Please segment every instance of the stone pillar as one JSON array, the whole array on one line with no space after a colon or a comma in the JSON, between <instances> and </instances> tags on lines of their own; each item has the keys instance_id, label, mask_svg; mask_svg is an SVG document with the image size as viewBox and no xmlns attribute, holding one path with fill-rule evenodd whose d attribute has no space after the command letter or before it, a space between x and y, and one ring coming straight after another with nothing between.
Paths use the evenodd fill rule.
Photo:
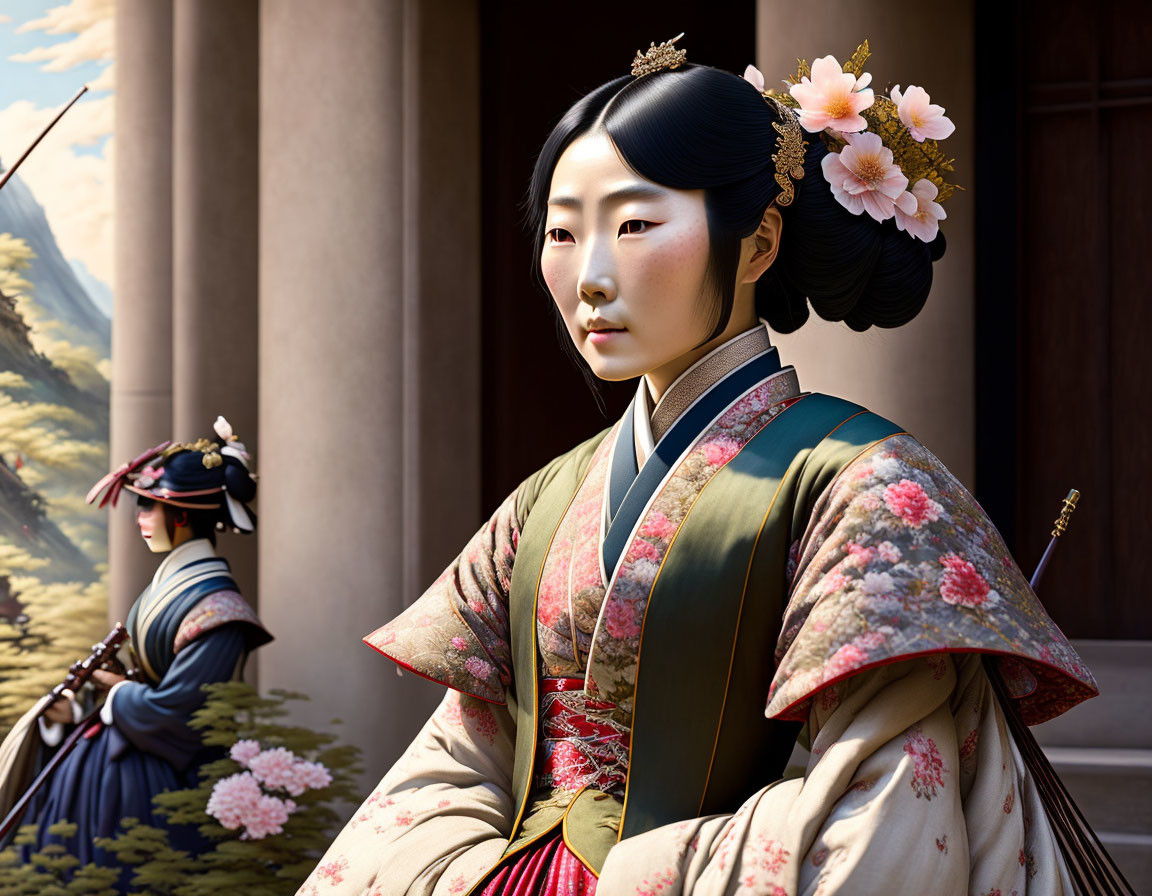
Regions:
<instances>
[{"instance_id":1,"label":"stone pillar","mask_svg":"<svg viewBox=\"0 0 1152 896\"><path fill-rule=\"evenodd\" d=\"M442 571L480 524L480 130L480 37L478 4L473 0L407 0L405 5L404 290L404 507L405 529L403 593L407 602L417 595Z\"/></svg>"},{"instance_id":2,"label":"stone pillar","mask_svg":"<svg viewBox=\"0 0 1152 896\"><path fill-rule=\"evenodd\" d=\"M227 417L250 450L257 452L257 342L259 51L259 0L176 0L174 41L173 218L173 436L182 441L212 435L212 423L220 413ZM256 538L224 535L220 545L245 596L256 605Z\"/></svg>"},{"instance_id":3,"label":"stone pillar","mask_svg":"<svg viewBox=\"0 0 1152 896\"><path fill-rule=\"evenodd\" d=\"M260 412L262 467L261 612L278 640L259 652L261 685L305 691L313 699L297 711L300 722L326 728L334 715L344 719L340 737L365 749L365 787L375 783L410 740L443 690L409 675L397 679L394 666L360 643L360 638L398 613L463 544L477 525L478 417L476 411L478 282L478 14L472 2L416 2L357 0L319 6L307 0L265 0L261 9Z\"/></svg>"},{"instance_id":4,"label":"stone pillar","mask_svg":"<svg viewBox=\"0 0 1152 896\"><path fill-rule=\"evenodd\" d=\"M862 404L904 426L939 456L970 489L974 480L974 307L973 160L974 96L973 13L971 0L933 10L931 17L914 0L818 0L800 5L758 0L758 65L770 82L795 72L796 60L831 54L843 63L866 37L874 54L867 67L879 92L894 83L923 85L957 125L955 134L947 140L948 154L958 160L955 179L967 188L947 200L944 230L949 245L945 257L934 265L934 284L926 306L913 322L897 330L872 329L863 335L813 316L796 334L776 337L784 362L796 364L803 389L833 393Z\"/></svg>"},{"instance_id":5,"label":"stone pillar","mask_svg":"<svg viewBox=\"0 0 1152 896\"><path fill-rule=\"evenodd\" d=\"M119 0L115 22L116 64L115 246L115 309L112 321L112 365L110 459L114 466L172 435L172 35L173 13L171 0ZM150 579L158 562L139 537L130 500L121 500L121 507L109 516L109 614L111 621L123 620L131 603Z\"/></svg>"}]
</instances>

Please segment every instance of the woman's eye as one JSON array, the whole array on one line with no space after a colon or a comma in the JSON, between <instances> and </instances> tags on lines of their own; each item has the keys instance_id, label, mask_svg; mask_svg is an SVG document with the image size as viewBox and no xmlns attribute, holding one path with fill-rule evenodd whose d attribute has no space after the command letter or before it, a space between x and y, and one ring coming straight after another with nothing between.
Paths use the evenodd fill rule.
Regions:
<instances>
[{"instance_id":1,"label":"woman's eye","mask_svg":"<svg viewBox=\"0 0 1152 896\"><path fill-rule=\"evenodd\" d=\"M554 243L569 242L574 242L574 238L570 232L562 228L553 228L547 232L547 236L550 242Z\"/></svg>"},{"instance_id":2,"label":"woman's eye","mask_svg":"<svg viewBox=\"0 0 1152 896\"><path fill-rule=\"evenodd\" d=\"M653 222L637 219L633 219L624 222L620 227L618 235L643 233L653 225Z\"/></svg>"}]
</instances>

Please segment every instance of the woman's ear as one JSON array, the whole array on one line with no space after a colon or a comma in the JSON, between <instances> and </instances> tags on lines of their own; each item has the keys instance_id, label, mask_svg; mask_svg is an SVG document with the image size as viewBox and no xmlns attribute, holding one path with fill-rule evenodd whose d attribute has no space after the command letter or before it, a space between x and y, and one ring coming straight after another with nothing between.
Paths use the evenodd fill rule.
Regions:
<instances>
[{"instance_id":1,"label":"woman's ear","mask_svg":"<svg viewBox=\"0 0 1152 896\"><path fill-rule=\"evenodd\" d=\"M766 210L758 228L752 235L743 241L742 250L742 274L739 283L755 283L774 262L778 252L782 227L782 220L779 210L771 204Z\"/></svg>"}]
</instances>

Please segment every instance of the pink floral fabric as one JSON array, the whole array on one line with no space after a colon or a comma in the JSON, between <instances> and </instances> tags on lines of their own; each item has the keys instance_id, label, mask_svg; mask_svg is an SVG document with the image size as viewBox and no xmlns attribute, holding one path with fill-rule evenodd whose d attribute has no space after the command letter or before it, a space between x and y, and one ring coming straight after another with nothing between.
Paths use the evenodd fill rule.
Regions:
<instances>
[{"instance_id":1,"label":"pink floral fabric","mask_svg":"<svg viewBox=\"0 0 1152 896\"><path fill-rule=\"evenodd\" d=\"M255 612L239 593L232 591L220 591L209 595L197 603L181 622L174 640L174 652L178 654L186 646L204 633L231 622L245 622L263 628Z\"/></svg>"},{"instance_id":2,"label":"pink floral fabric","mask_svg":"<svg viewBox=\"0 0 1152 896\"><path fill-rule=\"evenodd\" d=\"M1002 671L1012 694L1020 698L1025 721L1036 725L1098 692L1092 676L1034 595L1001 539L975 500L929 451L909 436L900 434L871 447L843 470L818 502L806 532L777 651L779 666L770 689L767 711L770 717L805 720L813 697L823 689L860 671L912 657L953 652L985 652L1005 656Z\"/></svg>"},{"instance_id":3,"label":"pink floral fabric","mask_svg":"<svg viewBox=\"0 0 1152 896\"><path fill-rule=\"evenodd\" d=\"M780 371L741 397L698 439L658 490L620 563L619 570L606 595L598 629L593 639L587 672L588 694L617 704L619 717L630 722L644 619L650 595L664 557L697 495L710 479L757 434L793 402L800 392L794 371L790 368Z\"/></svg>"},{"instance_id":4,"label":"pink floral fabric","mask_svg":"<svg viewBox=\"0 0 1152 896\"><path fill-rule=\"evenodd\" d=\"M542 571L537 602L537 635L544 676L582 675L606 588L601 572L600 541L604 495L611 451L621 429L618 424L595 452L586 476L558 527Z\"/></svg>"},{"instance_id":5,"label":"pink floral fabric","mask_svg":"<svg viewBox=\"0 0 1152 896\"><path fill-rule=\"evenodd\" d=\"M365 638L364 642L407 669L459 691L493 703L505 703L505 691L511 681L511 664L508 607L508 593L521 523L516 518L516 493L512 494L424 595L403 613Z\"/></svg>"}]
</instances>

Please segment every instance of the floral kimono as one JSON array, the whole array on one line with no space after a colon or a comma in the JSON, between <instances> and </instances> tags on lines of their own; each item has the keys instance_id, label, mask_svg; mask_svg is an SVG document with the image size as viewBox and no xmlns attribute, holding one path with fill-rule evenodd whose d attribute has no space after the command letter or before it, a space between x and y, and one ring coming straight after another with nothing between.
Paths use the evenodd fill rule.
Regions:
<instances>
[{"instance_id":1,"label":"floral kimono","mask_svg":"<svg viewBox=\"0 0 1152 896\"><path fill-rule=\"evenodd\" d=\"M1011 737L982 663L995 662L1026 722L1038 724L1096 693L1092 677L1036 599L998 535L971 496L926 449L893 424L843 400L800 392L794 370L780 366L762 327L735 337L688 369L650 410L644 384L620 422L524 481L420 600L365 641L396 663L451 689L410 748L362 805L299 892L303 894L729 894L1059 894L1073 891L1035 787ZM801 766L788 767L797 740L809 749Z\"/></svg>"},{"instance_id":2,"label":"floral kimono","mask_svg":"<svg viewBox=\"0 0 1152 896\"><path fill-rule=\"evenodd\" d=\"M104 862L104 853L93 845L93 838L110 836L118 830L122 818L133 817L148 825L165 826L162 817L153 814L152 798L160 792L196 785L198 768L208 757L199 734L187 724L204 699L202 684L228 680L238 675L248 652L272 639L238 591L226 561L217 557L208 539L193 539L170 551L151 582L131 608L126 625L143 680L119 682L109 692L99 716L51 778L25 819L39 824L36 849L61 840L47 829L60 819L74 822L79 828L68 849L83 862ZM176 848L195 849L202 843L193 828L172 831ZM44 727L45 739L53 746L64 735L59 725Z\"/></svg>"}]
</instances>

